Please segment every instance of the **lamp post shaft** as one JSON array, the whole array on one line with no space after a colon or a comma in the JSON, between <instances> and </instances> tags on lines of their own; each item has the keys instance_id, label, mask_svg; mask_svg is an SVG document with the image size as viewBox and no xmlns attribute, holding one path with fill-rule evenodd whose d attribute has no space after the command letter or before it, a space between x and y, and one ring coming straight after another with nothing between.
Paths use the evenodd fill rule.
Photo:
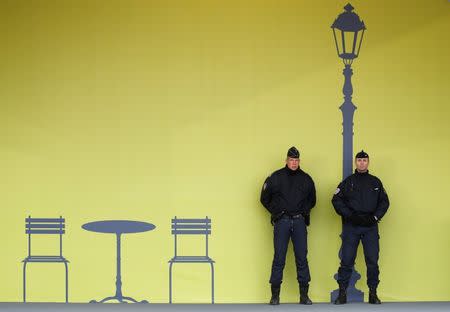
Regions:
<instances>
[{"instance_id":1,"label":"lamp post shaft","mask_svg":"<svg viewBox=\"0 0 450 312\"><path fill-rule=\"evenodd\" d=\"M354 112L357 108L352 101L353 88L351 82L351 76L354 75L350 65L346 64L343 72L345 79L343 88L344 102L340 107L343 115L343 167L343 180L353 173L353 120ZM347 300L350 302L362 302L364 297L363 292L357 289L355 285L361 276L353 266L353 270L347 290ZM331 302L334 302L338 295L338 291L337 289L331 292ZM342 259L342 245L339 251L339 258ZM337 281L338 279L338 272L334 276Z\"/></svg>"},{"instance_id":2,"label":"lamp post shaft","mask_svg":"<svg viewBox=\"0 0 450 312\"><path fill-rule=\"evenodd\" d=\"M353 155L353 120L354 112L357 107L353 104L352 100L353 88L351 82L351 76L353 75L353 71L349 65L345 65L343 72L345 78L344 87L343 85L344 103L340 106L343 116L343 159L343 180L347 177L352 174L353 170L353 161L352 163Z\"/></svg>"}]
</instances>

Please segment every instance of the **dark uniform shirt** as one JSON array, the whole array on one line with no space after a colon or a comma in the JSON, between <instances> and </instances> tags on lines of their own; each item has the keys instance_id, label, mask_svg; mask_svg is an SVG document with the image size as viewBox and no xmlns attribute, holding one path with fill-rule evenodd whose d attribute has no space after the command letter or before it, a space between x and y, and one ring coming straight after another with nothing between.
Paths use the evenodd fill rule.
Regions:
<instances>
[{"instance_id":1,"label":"dark uniform shirt","mask_svg":"<svg viewBox=\"0 0 450 312\"><path fill-rule=\"evenodd\" d=\"M379 220L384 216L388 209L389 205L389 200L381 181L376 177L368 173L369 172L360 173L355 170L355 172L340 183L332 199L332 203L337 213L345 219L350 217L352 214L363 215L373 215Z\"/></svg>"},{"instance_id":2,"label":"dark uniform shirt","mask_svg":"<svg viewBox=\"0 0 450 312\"><path fill-rule=\"evenodd\" d=\"M263 186L260 200L264 207L273 215L285 213L292 216L300 214L305 215L309 215L311 209L315 206L316 200L316 194L314 182L309 175L299 168L300 169L294 171L285 166L285 167L274 172L271 176L267 178Z\"/></svg>"}]
</instances>

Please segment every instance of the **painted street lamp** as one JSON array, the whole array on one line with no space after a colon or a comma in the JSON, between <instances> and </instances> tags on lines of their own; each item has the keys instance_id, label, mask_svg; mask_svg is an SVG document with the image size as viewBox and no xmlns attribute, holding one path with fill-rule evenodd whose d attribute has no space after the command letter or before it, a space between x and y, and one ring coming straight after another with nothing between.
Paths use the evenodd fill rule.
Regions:
<instances>
[{"instance_id":1,"label":"painted street lamp","mask_svg":"<svg viewBox=\"0 0 450 312\"><path fill-rule=\"evenodd\" d=\"M352 102L353 88L351 82L351 77L353 73L351 66L353 60L357 58L359 54L364 34L366 28L363 22L356 13L352 12L354 8L351 4L347 4L344 8L345 12L341 13L333 23L332 28L338 56L343 60L345 67L343 72L345 79L343 90L344 98L344 103L340 106L343 116L343 180L353 173L353 117L356 107Z\"/></svg>"},{"instance_id":2,"label":"painted street lamp","mask_svg":"<svg viewBox=\"0 0 450 312\"><path fill-rule=\"evenodd\" d=\"M359 55L364 33L366 29L365 24L356 13L352 12L354 9L350 3L344 7L345 11L339 15L331 26L333 33L338 56L342 59L345 66L343 72L345 79L343 88L344 102L340 107L343 115L343 174L342 179L344 179L353 173L353 120L354 112L357 108L352 101L353 88L351 82L351 77L353 73L351 66L353 62ZM363 292L355 288L356 281L360 279L361 275L353 268L353 272L349 282L349 286L347 290L347 300L350 302L363 302L364 296ZM334 302L338 294L338 290L331 291L331 302ZM339 252L339 258L341 258L341 249ZM337 280L337 273L334 278Z\"/></svg>"}]
</instances>

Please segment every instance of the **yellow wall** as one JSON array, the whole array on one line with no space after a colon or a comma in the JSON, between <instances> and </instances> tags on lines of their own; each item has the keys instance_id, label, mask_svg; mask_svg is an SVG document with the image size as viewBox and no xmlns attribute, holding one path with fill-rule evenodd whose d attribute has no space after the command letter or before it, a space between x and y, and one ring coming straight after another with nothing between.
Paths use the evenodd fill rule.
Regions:
<instances>
[{"instance_id":1,"label":"yellow wall","mask_svg":"<svg viewBox=\"0 0 450 312\"><path fill-rule=\"evenodd\" d=\"M302 167L314 177L319 196L309 231L309 259L312 277L311 296L314 301L328 301L338 263L340 221L330 205L330 198L341 177L341 144L342 62L337 58L330 26L347 1L266 0L90 1L0 1L0 146L1 220L0 301L21 301L21 262L27 250L23 219L27 216L66 216L69 229L65 238L65 253L70 262L70 301L83 302L113 294L115 267L115 237L81 230L82 223L106 219L129 219L153 222L157 227L155 231L123 237L123 293L153 302L168 302L168 260L172 255L173 242L170 232L170 219L175 215L182 217L212 217L213 223L210 251L216 262L216 302L267 302L269 294L268 282L272 253L272 230L268 215L258 201L261 184L269 173L282 166L286 149L294 144L302 151ZM450 183L449 142L450 3L446 1L413 0L351 1L367 26L360 58L354 62L355 150L363 148L372 156L371 171L383 180L391 200L391 208L381 224L381 298L387 301L450 300L450 211L447 198ZM209 302L209 273L207 265L179 265L175 270L175 302ZM63 267L30 265L29 300L63 301ZM293 257L290 249L281 300L297 302L298 291ZM365 268L360 249L357 267L363 276L359 286L365 291Z\"/></svg>"}]
</instances>

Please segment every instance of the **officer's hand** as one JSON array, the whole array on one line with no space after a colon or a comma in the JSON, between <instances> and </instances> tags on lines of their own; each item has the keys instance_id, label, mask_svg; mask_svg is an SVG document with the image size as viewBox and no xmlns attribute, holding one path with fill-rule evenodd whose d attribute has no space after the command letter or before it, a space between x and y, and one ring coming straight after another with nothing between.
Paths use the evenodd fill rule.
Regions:
<instances>
[{"instance_id":1,"label":"officer's hand","mask_svg":"<svg viewBox=\"0 0 450 312\"><path fill-rule=\"evenodd\" d=\"M371 226L376 224L377 222L377 221L373 215L367 215L363 217L364 219L363 225L367 226Z\"/></svg>"},{"instance_id":2,"label":"officer's hand","mask_svg":"<svg viewBox=\"0 0 450 312\"><path fill-rule=\"evenodd\" d=\"M310 214L305 214L307 213L303 214L302 215L306 226L309 226L310 224Z\"/></svg>"},{"instance_id":3,"label":"officer's hand","mask_svg":"<svg viewBox=\"0 0 450 312\"><path fill-rule=\"evenodd\" d=\"M350 222L354 225L363 225L363 224L365 221L363 217L359 215L354 213L355 214L353 214L348 218Z\"/></svg>"}]
</instances>

